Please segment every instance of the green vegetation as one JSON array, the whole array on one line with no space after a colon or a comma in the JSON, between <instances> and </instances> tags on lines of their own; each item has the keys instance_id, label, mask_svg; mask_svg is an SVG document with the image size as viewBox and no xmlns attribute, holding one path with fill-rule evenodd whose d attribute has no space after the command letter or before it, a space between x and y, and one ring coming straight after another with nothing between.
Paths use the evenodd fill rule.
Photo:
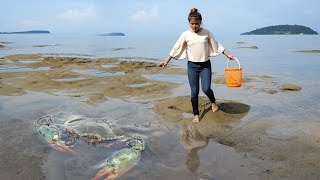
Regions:
<instances>
[{"instance_id":1,"label":"green vegetation","mask_svg":"<svg viewBox=\"0 0 320 180\"><path fill-rule=\"evenodd\" d=\"M283 35L300 34L318 34L317 32L308 27L303 26L299 25L277 25L275 26L270 26L258 29L248 32L243 33L240 35Z\"/></svg>"}]
</instances>

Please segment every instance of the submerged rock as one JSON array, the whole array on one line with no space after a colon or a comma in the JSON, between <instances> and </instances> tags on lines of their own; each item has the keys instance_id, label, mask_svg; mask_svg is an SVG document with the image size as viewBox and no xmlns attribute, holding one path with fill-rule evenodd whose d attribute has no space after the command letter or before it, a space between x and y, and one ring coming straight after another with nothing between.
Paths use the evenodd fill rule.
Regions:
<instances>
[{"instance_id":1,"label":"submerged rock","mask_svg":"<svg viewBox=\"0 0 320 180\"><path fill-rule=\"evenodd\" d=\"M98 36L125 36L125 34L120 32L112 32L112 33L98 34Z\"/></svg>"},{"instance_id":2,"label":"submerged rock","mask_svg":"<svg viewBox=\"0 0 320 180\"><path fill-rule=\"evenodd\" d=\"M296 50L298 51L294 51L292 52L305 53L320 53L320 50Z\"/></svg>"},{"instance_id":3,"label":"submerged rock","mask_svg":"<svg viewBox=\"0 0 320 180\"><path fill-rule=\"evenodd\" d=\"M241 48L247 48L254 49L258 49L258 47L256 46L250 46L246 47L238 47Z\"/></svg>"},{"instance_id":4,"label":"submerged rock","mask_svg":"<svg viewBox=\"0 0 320 180\"><path fill-rule=\"evenodd\" d=\"M269 94L275 94L279 91L272 89L265 89L264 91Z\"/></svg>"},{"instance_id":5,"label":"submerged rock","mask_svg":"<svg viewBox=\"0 0 320 180\"><path fill-rule=\"evenodd\" d=\"M280 89L286 91L300 91L302 88L299 86L292 84L284 84L280 86Z\"/></svg>"}]
</instances>

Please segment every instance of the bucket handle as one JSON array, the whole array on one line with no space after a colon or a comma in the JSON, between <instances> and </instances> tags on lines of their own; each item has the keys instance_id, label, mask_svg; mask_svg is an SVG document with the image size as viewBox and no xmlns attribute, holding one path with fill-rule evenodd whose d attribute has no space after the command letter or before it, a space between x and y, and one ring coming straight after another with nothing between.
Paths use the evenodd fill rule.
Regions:
<instances>
[{"instance_id":1,"label":"bucket handle","mask_svg":"<svg viewBox=\"0 0 320 180\"><path fill-rule=\"evenodd\" d=\"M239 60L235 57L233 58L238 62L239 68L240 71L240 66L241 68ZM228 59L227 66L228 69L229 67L229 65L230 59Z\"/></svg>"}]
</instances>

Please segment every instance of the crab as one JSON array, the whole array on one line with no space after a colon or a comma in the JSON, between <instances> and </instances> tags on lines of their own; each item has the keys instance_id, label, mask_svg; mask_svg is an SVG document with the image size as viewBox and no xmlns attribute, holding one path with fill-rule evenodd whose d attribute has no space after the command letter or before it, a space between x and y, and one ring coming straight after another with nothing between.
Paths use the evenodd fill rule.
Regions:
<instances>
[{"instance_id":1,"label":"crab","mask_svg":"<svg viewBox=\"0 0 320 180\"><path fill-rule=\"evenodd\" d=\"M37 120L34 124L37 131L47 142L50 146L59 151L68 153L73 155L77 154L71 147L75 145L78 138L92 144L110 142L118 140L126 142L126 147L113 153L110 157L108 157L102 162L90 168L90 169L99 170L93 179L96 180L104 177L107 179L113 179L123 174L129 170L139 162L141 155L141 151L143 151L145 147L143 139L138 136L131 136L124 132L115 131L107 121L103 119L90 119L80 116L71 116L65 121L60 121L52 116L44 116Z\"/></svg>"},{"instance_id":2,"label":"crab","mask_svg":"<svg viewBox=\"0 0 320 180\"><path fill-rule=\"evenodd\" d=\"M127 148L114 152L112 155L102 162L92 168L101 168L100 170L93 179L93 180L97 180L102 178L109 179L114 179L130 170L133 167L139 162L141 155L141 151L144 150L144 141L141 139L134 139L127 142Z\"/></svg>"},{"instance_id":3,"label":"crab","mask_svg":"<svg viewBox=\"0 0 320 180\"><path fill-rule=\"evenodd\" d=\"M123 139L125 142L125 139L130 137L125 137L125 134L119 134L121 133L116 134L109 123L104 119L91 119L89 120L85 118L78 116L80 117L76 117L72 118L64 123L65 129L67 134L72 137L76 139L81 139L90 143L94 144L99 143L105 141L110 141L119 139Z\"/></svg>"},{"instance_id":4,"label":"crab","mask_svg":"<svg viewBox=\"0 0 320 180\"><path fill-rule=\"evenodd\" d=\"M51 116L44 116L36 121L34 125L37 131L44 139L49 145L58 151L65 152L73 155L75 152L69 147L67 142L63 140L62 139L61 131L59 126L53 126L52 123L53 117Z\"/></svg>"}]
</instances>

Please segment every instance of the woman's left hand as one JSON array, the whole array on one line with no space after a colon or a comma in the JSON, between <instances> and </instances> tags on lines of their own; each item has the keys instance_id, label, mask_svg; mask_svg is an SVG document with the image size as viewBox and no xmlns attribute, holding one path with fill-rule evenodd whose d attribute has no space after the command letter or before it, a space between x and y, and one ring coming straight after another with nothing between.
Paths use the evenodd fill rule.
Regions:
<instances>
[{"instance_id":1,"label":"woman's left hand","mask_svg":"<svg viewBox=\"0 0 320 180\"><path fill-rule=\"evenodd\" d=\"M228 54L229 55L225 55L231 60L234 60L236 58L232 55Z\"/></svg>"},{"instance_id":2,"label":"woman's left hand","mask_svg":"<svg viewBox=\"0 0 320 180\"><path fill-rule=\"evenodd\" d=\"M222 53L228 58L231 60L234 60L236 58L234 56L230 54L229 54L225 49Z\"/></svg>"}]
</instances>

